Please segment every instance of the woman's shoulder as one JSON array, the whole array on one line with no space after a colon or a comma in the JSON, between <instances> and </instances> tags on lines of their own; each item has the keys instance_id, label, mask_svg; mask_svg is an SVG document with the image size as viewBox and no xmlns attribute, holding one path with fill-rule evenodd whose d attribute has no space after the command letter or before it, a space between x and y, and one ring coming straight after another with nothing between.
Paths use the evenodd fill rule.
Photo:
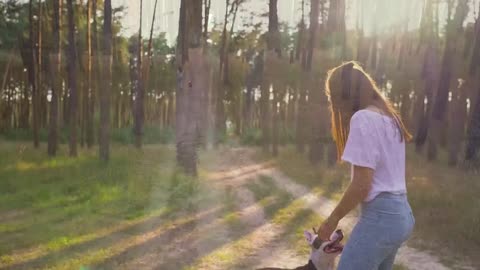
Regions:
<instances>
[{"instance_id":1,"label":"woman's shoulder","mask_svg":"<svg viewBox=\"0 0 480 270\"><path fill-rule=\"evenodd\" d=\"M363 131L368 133L372 132L377 123L381 122L385 122L385 120L387 120L391 119L391 118L378 112L366 109L362 109L354 113L350 121L350 125L351 129L355 127L361 128Z\"/></svg>"},{"instance_id":2,"label":"woman's shoulder","mask_svg":"<svg viewBox=\"0 0 480 270\"><path fill-rule=\"evenodd\" d=\"M351 119L351 121L368 121L382 119L391 119L391 117L386 115L379 112L368 109L361 109L354 113Z\"/></svg>"},{"instance_id":3,"label":"woman's shoulder","mask_svg":"<svg viewBox=\"0 0 480 270\"><path fill-rule=\"evenodd\" d=\"M379 117L377 116L382 116L378 113L367 109L363 109L357 111L353 114L351 119L351 123L363 122L367 122L372 119L377 118Z\"/></svg>"}]
</instances>

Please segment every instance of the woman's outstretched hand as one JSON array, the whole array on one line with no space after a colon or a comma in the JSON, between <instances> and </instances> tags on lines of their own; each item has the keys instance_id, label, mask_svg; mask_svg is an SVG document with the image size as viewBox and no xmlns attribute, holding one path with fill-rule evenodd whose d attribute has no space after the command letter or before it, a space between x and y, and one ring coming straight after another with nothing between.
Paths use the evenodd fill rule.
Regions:
<instances>
[{"instance_id":1,"label":"woman's outstretched hand","mask_svg":"<svg viewBox=\"0 0 480 270\"><path fill-rule=\"evenodd\" d=\"M329 217L321 224L317 232L320 239L326 241L330 240L330 237L336 229L338 225L339 221L339 220L333 217Z\"/></svg>"}]
</instances>

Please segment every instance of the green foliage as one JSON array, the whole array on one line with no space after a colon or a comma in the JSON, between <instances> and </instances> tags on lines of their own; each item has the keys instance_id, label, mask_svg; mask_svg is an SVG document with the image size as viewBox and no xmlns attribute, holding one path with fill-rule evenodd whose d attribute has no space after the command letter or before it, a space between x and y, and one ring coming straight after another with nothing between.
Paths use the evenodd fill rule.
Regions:
<instances>
[{"instance_id":1,"label":"green foliage","mask_svg":"<svg viewBox=\"0 0 480 270\"><path fill-rule=\"evenodd\" d=\"M168 202L171 208L180 209L193 210L197 200L200 189L198 180L190 176L185 175L179 171L176 171L171 178L170 185L168 189L169 193Z\"/></svg>"},{"instance_id":2,"label":"green foliage","mask_svg":"<svg viewBox=\"0 0 480 270\"><path fill-rule=\"evenodd\" d=\"M164 144L173 143L175 134L173 129L168 127L162 128L155 126L147 126L144 130L144 144ZM0 132L0 137L8 141L33 141L33 133L31 129L8 129L1 133ZM111 137L111 141L121 144L133 144L135 139L131 127L121 128L112 130ZM67 143L69 134L68 129L64 128L60 130L59 137L59 144ZM48 129L41 129L39 133L40 142L47 142L48 138Z\"/></svg>"},{"instance_id":3,"label":"green foliage","mask_svg":"<svg viewBox=\"0 0 480 270\"><path fill-rule=\"evenodd\" d=\"M19 38L22 38L28 28L28 4L22 4L17 1L13 1L0 1L0 48L5 49L9 49L17 47L18 45Z\"/></svg>"}]
</instances>

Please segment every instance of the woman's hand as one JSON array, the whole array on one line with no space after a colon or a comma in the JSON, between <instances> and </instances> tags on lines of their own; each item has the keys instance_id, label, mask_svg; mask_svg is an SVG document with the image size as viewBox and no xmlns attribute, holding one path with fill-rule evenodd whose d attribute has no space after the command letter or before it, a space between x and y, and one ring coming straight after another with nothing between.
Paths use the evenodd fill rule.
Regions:
<instances>
[{"instance_id":1,"label":"woman's hand","mask_svg":"<svg viewBox=\"0 0 480 270\"><path fill-rule=\"evenodd\" d=\"M337 228L339 221L337 218L331 216L321 224L317 232L320 239L326 241L330 240L330 237Z\"/></svg>"}]
</instances>

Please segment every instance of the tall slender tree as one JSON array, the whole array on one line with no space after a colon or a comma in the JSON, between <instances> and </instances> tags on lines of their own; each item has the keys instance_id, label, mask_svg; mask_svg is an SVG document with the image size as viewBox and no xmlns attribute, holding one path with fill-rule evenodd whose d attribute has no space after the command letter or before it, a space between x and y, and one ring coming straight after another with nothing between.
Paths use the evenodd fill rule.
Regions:
<instances>
[{"instance_id":1,"label":"tall slender tree","mask_svg":"<svg viewBox=\"0 0 480 270\"><path fill-rule=\"evenodd\" d=\"M280 88L284 88L279 85L278 71L279 69L279 59L281 56L281 50L280 37L278 13L278 0L269 0L269 20L267 38L267 53L266 58L267 65L265 66L266 70L264 78L264 86L268 89L272 88L273 92L273 100L271 106L266 102L265 106L269 106L271 115L272 124L271 128L265 123L265 127L266 135L264 139L264 147L268 147L271 142L273 156L278 156L279 130L279 106L282 98L282 94ZM268 93L268 98L270 97L270 93ZM268 123L271 120L267 120Z\"/></svg>"},{"instance_id":2,"label":"tall slender tree","mask_svg":"<svg viewBox=\"0 0 480 270\"><path fill-rule=\"evenodd\" d=\"M77 124L78 104L77 79L77 68L76 62L77 56L75 36L74 0L67 0L67 10L68 32L68 56L67 60L68 78L68 83L70 100L69 105L70 110L69 111L70 116L69 119L69 129L70 133L69 142L69 152L70 156L77 156L77 137L78 129Z\"/></svg>"},{"instance_id":3,"label":"tall slender tree","mask_svg":"<svg viewBox=\"0 0 480 270\"><path fill-rule=\"evenodd\" d=\"M90 123L90 117L91 109L90 111L91 104L89 103L93 102L93 94L92 71L92 64L93 66L92 57L92 22L92 15L96 16L92 12L93 0L87 0L87 30L86 34L87 52L86 59L87 57L87 64L86 71L87 81L85 85L84 102L85 106L84 107L85 136L87 147L91 147L93 144L93 123Z\"/></svg>"},{"instance_id":4,"label":"tall slender tree","mask_svg":"<svg viewBox=\"0 0 480 270\"><path fill-rule=\"evenodd\" d=\"M468 124L467 137L465 156L465 160L470 163L477 162L480 160L478 154L480 147L480 83L477 83L477 90L476 88L477 95L476 100L473 105L470 121ZM477 82L480 81L480 74L479 70L480 64L480 20L477 16L475 26L475 38L472 55L470 62L470 68L469 72L470 76L474 81L476 76ZM480 6L479 8L479 15L480 13Z\"/></svg>"},{"instance_id":5,"label":"tall slender tree","mask_svg":"<svg viewBox=\"0 0 480 270\"><path fill-rule=\"evenodd\" d=\"M199 119L198 112L202 94L206 91L206 83L205 68L206 64L202 48L202 1L194 0L182 0L180 7L179 34L177 45L177 59L178 63L177 77L176 110L176 139L177 161L178 165L186 173L193 176L197 176L197 133L199 126Z\"/></svg>"},{"instance_id":6,"label":"tall slender tree","mask_svg":"<svg viewBox=\"0 0 480 270\"><path fill-rule=\"evenodd\" d=\"M224 73L225 71L225 60L228 55L227 44L228 40L227 31L229 12L230 0L226 0L225 3L224 19L219 55L219 76L216 97L216 102L215 106L216 110L215 119L215 143L218 144L220 139L226 131L225 107L224 103L225 95L225 85L226 77Z\"/></svg>"},{"instance_id":7,"label":"tall slender tree","mask_svg":"<svg viewBox=\"0 0 480 270\"><path fill-rule=\"evenodd\" d=\"M87 127L86 128L86 139L87 147L90 148L94 145L94 119L98 80L97 81L98 75L96 71L99 69L98 49L98 36L97 13L97 0L89 0L91 3L91 17L90 36L88 39L90 49L88 57L89 58L90 68L89 72L90 74L89 84L90 91L89 95Z\"/></svg>"},{"instance_id":8,"label":"tall slender tree","mask_svg":"<svg viewBox=\"0 0 480 270\"><path fill-rule=\"evenodd\" d=\"M296 120L296 148L299 153L303 153L305 151L305 147L307 130L305 120L307 117L307 86L304 79L305 75L305 70L307 63L306 36L305 11L305 0L302 0L302 11L301 20L299 24L299 33L297 57L300 61L301 68L302 72L301 74L302 78L299 84L299 91L297 111Z\"/></svg>"},{"instance_id":9,"label":"tall slender tree","mask_svg":"<svg viewBox=\"0 0 480 270\"><path fill-rule=\"evenodd\" d=\"M208 37L208 30L210 15L211 4L211 0L204 0L204 13L203 32L203 37L205 42L207 41Z\"/></svg>"},{"instance_id":10,"label":"tall slender tree","mask_svg":"<svg viewBox=\"0 0 480 270\"><path fill-rule=\"evenodd\" d=\"M469 8L468 0L459 0L452 20L448 17L446 37L446 42L442 60L438 88L432 111L432 119L431 124L432 132L429 132L429 143L428 156L429 160L435 160L437 157L437 145L439 144L446 113L449 93L452 82L453 71L455 64L455 58L459 33L463 33L463 24L468 14Z\"/></svg>"},{"instance_id":11,"label":"tall slender tree","mask_svg":"<svg viewBox=\"0 0 480 270\"><path fill-rule=\"evenodd\" d=\"M34 27L34 13L33 0L29 0L29 43L30 47L29 56L30 54L28 69L28 74L29 80L32 96L32 109L33 139L34 147L37 148L39 147L39 128L38 101L39 97L38 93L37 68L37 60L36 41L37 43Z\"/></svg>"},{"instance_id":12,"label":"tall slender tree","mask_svg":"<svg viewBox=\"0 0 480 270\"><path fill-rule=\"evenodd\" d=\"M61 40L61 20L62 0L53 0L53 20L52 24L53 42L53 50L50 57L50 75L52 88L51 89L51 100L49 116L48 152L48 156L55 156L57 151L58 143L58 107L59 93L61 93Z\"/></svg>"},{"instance_id":13,"label":"tall slender tree","mask_svg":"<svg viewBox=\"0 0 480 270\"><path fill-rule=\"evenodd\" d=\"M136 90L135 101L134 123L135 145L137 148L141 148L142 142L142 138L143 128L145 113L145 98L144 79L142 69L143 71L143 49L142 30L143 8L143 0L140 0L140 8L138 42L138 50L136 70L137 72Z\"/></svg>"},{"instance_id":14,"label":"tall slender tree","mask_svg":"<svg viewBox=\"0 0 480 270\"><path fill-rule=\"evenodd\" d=\"M112 77L112 9L111 0L104 0L104 14L103 37L102 60L102 86L100 90L100 116L99 139L99 151L100 159L108 162L110 153L110 112Z\"/></svg>"}]
</instances>

